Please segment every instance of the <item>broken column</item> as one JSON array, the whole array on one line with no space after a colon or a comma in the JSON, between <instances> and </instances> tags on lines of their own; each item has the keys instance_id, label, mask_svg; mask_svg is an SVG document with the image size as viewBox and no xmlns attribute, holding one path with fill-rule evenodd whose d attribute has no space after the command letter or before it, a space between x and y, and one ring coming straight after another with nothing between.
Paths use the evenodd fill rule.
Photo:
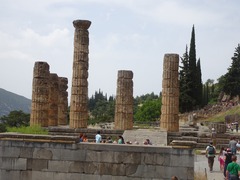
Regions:
<instances>
[{"instance_id":1,"label":"broken column","mask_svg":"<svg viewBox=\"0 0 240 180\"><path fill-rule=\"evenodd\" d=\"M178 117L179 111L179 84L178 75L179 59L179 55L177 54L165 54L164 58L163 67L162 91L162 98L161 115L160 126L161 128L166 130L169 132L178 132L179 130L179 115Z\"/></svg>"},{"instance_id":2,"label":"broken column","mask_svg":"<svg viewBox=\"0 0 240 180\"><path fill-rule=\"evenodd\" d=\"M74 28L75 26L74 43L74 57L73 64L72 87L71 91L70 110L70 127L73 128L86 128L87 126L88 114L88 65L89 57L88 59L89 49L88 50L89 42L89 35L88 28L90 27L91 23L90 21L86 20L77 20L73 21L73 23Z\"/></svg>"},{"instance_id":3,"label":"broken column","mask_svg":"<svg viewBox=\"0 0 240 180\"><path fill-rule=\"evenodd\" d=\"M118 70L117 89L116 97L115 110L115 129L124 130L129 130L133 129L133 80L132 82L133 76L133 71L121 70L119 72Z\"/></svg>"},{"instance_id":4,"label":"broken column","mask_svg":"<svg viewBox=\"0 0 240 180\"><path fill-rule=\"evenodd\" d=\"M48 108L49 106L48 113L48 126L57 126L58 124L58 93L59 95L58 75L54 73L50 73L49 80L49 92L48 103L49 101Z\"/></svg>"},{"instance_id":5,"label":"broken column","mask_svg":"<svg viewBox=\"0 0 240 180\"><path fill-rule=\"evenodd\" d=\"M67 125L68 106L68 91L67 93L68 85L68 79L64 77L60 77L58 78L59 82L59 89L58 106L58 125Z\"/></svg>"},{"instance_id":6,"label":"broken column","mask_svg":"<svg viewBox=\"0 0 240 180\"><path fill-rule=\"evenodd\" d=\"M48 125L48 100L49 90L48 85L50 73L49 71L49 67L48 63L39 61L35 63L33 71L32 93L31 115L30 118L30 126L37 125L39 125L43 127L47 127Z\"/></svg>"}]
</instances>

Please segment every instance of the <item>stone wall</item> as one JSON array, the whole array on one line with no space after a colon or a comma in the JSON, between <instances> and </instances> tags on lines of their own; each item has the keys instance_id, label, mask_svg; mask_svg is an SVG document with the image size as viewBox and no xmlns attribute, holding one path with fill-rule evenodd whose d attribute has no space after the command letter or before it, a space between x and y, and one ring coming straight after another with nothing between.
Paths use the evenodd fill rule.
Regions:
<instances>
[{"instance_id":1,"label":"stone wall","mask_svg":"<svg viewBox=\"0 0 240 180\"><path fill-rule=\"evenodd\" d=\"M169 180L171 176L175 175L181 179L190 180L194 180L194 159L193 150L189 149L176 149L169 146L149 146L129 145L107 144L83 143L79 144L47 142L41 141L35 142L27 140L19 139L12 140L1 138L0 145L0 179L29 180L76 180L83 179L94 180L99 179L108 180L112 179L119 180L131 179L138 180L144 179L153 180L159 179L164 180Z\"/></svg>"}]
</instances>

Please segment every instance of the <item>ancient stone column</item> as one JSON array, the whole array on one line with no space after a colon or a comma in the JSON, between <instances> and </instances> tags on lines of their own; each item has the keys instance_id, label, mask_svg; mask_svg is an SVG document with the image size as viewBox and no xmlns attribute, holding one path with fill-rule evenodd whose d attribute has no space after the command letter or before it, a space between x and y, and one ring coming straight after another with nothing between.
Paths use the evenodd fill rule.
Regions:
<instances>
[{"instance_id":1,"label":"ancient stone column","mask_svg":"<svg viewBox=\"0 0 240 180\"><path fill-rule=\"evenodd\" d=\"M88 28L90 27L91 23L90 21L86 20L74 20L73 24L75 28L74 41L74 57L73 64L72 87L71 91L70 110L70 127L73 128L87 128L88 112L88 66L89 57L88 59L89 49L89 35Z\"/></svg>"},{"instance_id":2,"label":"ancient stone column","mask_svg":"<svg viewBox=\"0 0 240 180\"><path fill-rule=\"evenodd\" d=\"M68 106L68 91L67 93L68 85L68 79L64 77L60 77L58 78L59 80L59 89L58 106L58 125L67 125Z\"/></svg>"},{"instance_id":3,"label":"ancient stone column","mask_svg":"<svg viewBox=\"0 0 240 180\"><path fill-rule=\"evenodd\" d=\"M57 126L58 124L58 96L59 92L58 75L54 73L50 73L49 80L49 95L48 100L49 104L48 115L48 126Z\"/></svg>"},{"instance_id":4,"label":"ancient stone column","mask_svg":"<svg viewBox=\"0 0 240 180\"><path fill-rule=\"evenodd\" d=\"M178 132L179 130L179 115L178 117L179 111L179 82L178 75L179 59L179 55L177 54L165 54L164 58L163 67L162 91L162 98L161 115L160 126L161 128L166 130L169 132Z\"/></svg>"},{"instance_id":5,"label":"ancient stone column","mask_svg":"<svg viewBox=\"0 0 240 180\"><path fill-rule=\"evenodd\" d=\"M119 72L118 70L117 89L116 97L115 110L115 129L125 130L129 130L133 129L133 80L132 82L133 76L133 71L121 70Z\"/></svg>"},{"instance_id":6,"label":"ancient stone column","mask_svg":"<svg viewBox=\"0 0 240 180\"><path fill-rule=\"evenodd\" d=\"M35 62L35 63L33 71L32 93L31 115L30 118L30 126L37 125L39 125L43 127L47 127L48 125L48 100L49 88L48 86L50 73L49 71L49 67L48 63L44 62Z\"/></svg>"}]
</instances>

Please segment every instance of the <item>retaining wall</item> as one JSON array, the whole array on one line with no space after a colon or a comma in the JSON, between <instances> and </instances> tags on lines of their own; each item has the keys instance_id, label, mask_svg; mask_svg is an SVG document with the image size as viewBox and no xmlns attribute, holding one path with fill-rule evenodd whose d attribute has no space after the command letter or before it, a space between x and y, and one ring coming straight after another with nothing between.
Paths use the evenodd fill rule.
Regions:
<instances>
[{"instance_id":1,"label":"retaining wall","mask_svg":"<svg viewBox=\"0 0 240 180\"><path fill-rule=\"evenodd\" d=\"M48 142L40 141L36 142L25 139L9 139L5 137L0 139L0 180L6 180L10 179L19 180L77 180L81 179L94 180L126 180L130 179L137 180L155 180L159 179L164 180L169 180L171 176L176 175L179 179L192 180L194 179L194 157L193 150L191 149L172 148L171 146L151 146L129 145L107 144L83 143L78 144L74 143Z\"/></svg>"}]
</instances>

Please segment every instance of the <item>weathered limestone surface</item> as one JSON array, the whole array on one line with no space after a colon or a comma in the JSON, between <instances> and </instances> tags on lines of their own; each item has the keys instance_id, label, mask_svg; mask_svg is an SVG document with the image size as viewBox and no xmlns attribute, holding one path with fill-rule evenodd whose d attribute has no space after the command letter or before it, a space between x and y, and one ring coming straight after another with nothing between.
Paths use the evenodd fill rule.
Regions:
<instances>
[{"instance_id":1,"label":"weathered limestone surface","mask_svg":"<svg viewBox=\"0 0 240 180\"><path fill-rule=\"evenodd\" d=\"M88 114L88 109L87 105L88 99L88 72L89 60L88 56L89 52L88 45L89 47L89 35L88 28L90 27L91 23L90 21L86 20L74 20L73 24L75 28L74 41L74 58L73 63L72 86L71 92L70 111L70 127L73 128L86 128L87 126Z\"/></svg>"},{"instance_id":2,"label":"weathered limestone surface","mask_svg":"<svg viewBox=\"0 0 240 180\"><path fill-rule=\"evenodd\" d=\"M33 72L32 95L31 113L30 120L30 124L31 126L35 125L39 125L43 127L62 125L66 125L67 123L68 100L68 96L67 89L68 79L64 77L58 77L58 75L54 73L50 73L48 63L39 61L35 63Z\"/></svg>"},{"instance_id":3,"label":"weathered limestone surface","mask_svg":"<svg viewBox=\"0 0 240 180\"><path fill-rule=\"evenodd\" d=\"M150 139L150 140L153 145L167 145L167 141L168 135L166 131L164 131L157 129L135 129L131 130L125 130L123 136L126 142L127 141L131 141L133 143L138 142L142 146L145 140L146 139Z\"/></svg>"},{"instance_id":4,"label":"weathered limestone surface","mask_svg":"<svg viewBox=\"0 0 240 180\"><path fill-rule=\"evenodd\" d=\"M48 107L49 105L48 114L48 126L57 126L58 124L58 96L59 92L58 75L54 73L50 73L49 80L49 88Z\"/></svg>"},{"instance_id":5,"label":"weathered limestone surface","mask_svg":"<svg viewBox=\"0 0 240 180\"><path fill-rule=\"evenodd\" d=\"M136 179L163 180L169 180L171 176L176 175L179 179L194 180L194 157L193 150L191 149L178 148L176 149L169 146L146 146L130 145L108 144L82 143L76 144L37 142L22 141L13 140L15 141L1 139L0 144L0 179L33 180L64 180L93 179L111 179L132 180Z\"/></svg>"},{"instance_id":6,"label":"weathered limestone surface","mask_svg":"<svg viewBox=\"0 0 240 180\"><path fill-rule=\"evenodd\" d=\"M128 130L133 129L133 80L132 82L133 76L133 72L131 71L124 70L120 70L118 71L117 88L116 98L115 109L115 129L117 129Z\"/></svg>"},{"instance_id":7,"label":"weathered limestone surface","mask_svg":"<svg viewBox=\"0 0 240 180\"><path fill-rule=\"evenodd\" d=\"M178 117L179 111L179 84L178 75L179 59L179 55L177 54L165 54L164 58L163 69L162 91L162 96L161 117L160 127L166 130L169 132L178 132L179 130L179 115Z\"/></svg>"},{"instance_id":8,"label":"weathered limestone surface","mask_svg":"<svg viewBox=\"0 0 240 180\"><path fill-rule=\"evenodd\" d=\"M40 125L46 127L48 126L48 111L49 105L48 107L49 88L48 89L49 81L49 75L50 77L49 67L48 63L39 61L35 63L33 71L32 93L32 103L31 108L30 125Z\"/></svg>"},{"instance_id":9,"label":"weathered limestone surface","mask_svg":"<svg viewBox=\"0 0 240 180\"><path fill-rule=\"evenodd\" d=\"M58 106L58 125L67 125L67 119L68 103L68 91L67 93L68 85L68 79L64 77L59 77L59 89Z\"/></svg>"}]
</instances>

